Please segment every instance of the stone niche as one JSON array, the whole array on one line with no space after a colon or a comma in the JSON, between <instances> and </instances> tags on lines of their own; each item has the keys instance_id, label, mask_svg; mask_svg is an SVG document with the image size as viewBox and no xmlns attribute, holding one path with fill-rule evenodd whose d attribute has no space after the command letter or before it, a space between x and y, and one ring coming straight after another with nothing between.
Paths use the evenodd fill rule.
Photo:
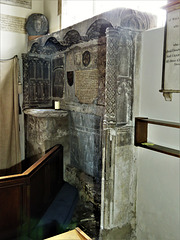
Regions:
<instances>
[{"instance_id":1,"label":"stone niche","mask_svg":"<svg viewBox=\"0 0 180 240\"><path fill-rule=\"evenodd\" d=\"M65 149L64 168L64 179L79 189L80 203L81 214L77 210L76 214L81 217L80 221L82 229L94 239L121 239L135 239L136 233L136 153L133 145L134 131L134 117L138 112L138 105L141 53L141 35L143 31L155 27L155 19L152 15L128 9L115 9L79 23L70 27L29 42L29 52L23 55L24 81L24 107L26 115L26 152L28 156L40 154L55 143L62 143ZM52 109L54 100L60 100L61 111L56 111ZM39 110L38 116L32 112L32 108L52 108L48 110ZM53 111L52 116L43 116L43 112ZM90 222L95 223L95 227L88 225ZM86 218L82 218L86 211Z\"/></svg>"}]
</instances>

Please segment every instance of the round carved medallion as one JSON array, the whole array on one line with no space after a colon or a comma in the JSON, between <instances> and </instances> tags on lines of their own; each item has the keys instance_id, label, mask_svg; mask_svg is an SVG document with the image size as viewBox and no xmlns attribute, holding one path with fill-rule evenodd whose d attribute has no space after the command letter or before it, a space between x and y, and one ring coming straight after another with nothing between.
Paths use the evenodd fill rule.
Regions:
<instances>
[{"instance_id":1,"label":"round carved medallion","mask_svg":"<svg viewBox=\"0 0 180 240\"><path fill-rule=\"evenodd\" d=\"M90 61L90 52L89 51L85 51L82 55L82 61L84 66L87 67L89 65Z\"/></svg>"},{"instance_id":2,"label":"round carved medallion","mask_svg":"<svg viewBox=\"0 0 180 240\"><path fill-rule=\"evenodd\" d=\"M35 36L44 35L48 33L49 29L49 25L48 20L45 15L38 13L33 13L35 14L31 14L28 18L25 25L25 28L29 36Z\"/></svg>"}]
</instances>

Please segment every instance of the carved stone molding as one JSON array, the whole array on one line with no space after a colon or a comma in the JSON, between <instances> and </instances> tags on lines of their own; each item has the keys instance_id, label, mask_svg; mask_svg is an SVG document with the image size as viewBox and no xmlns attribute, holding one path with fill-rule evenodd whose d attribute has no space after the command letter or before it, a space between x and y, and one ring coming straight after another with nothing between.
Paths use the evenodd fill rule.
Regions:
<instances>
[{"instance_id":1,"label":"carved stone molding","mask_svg":"<svg viewBox=\"0 0 180 240\"><path fill-rule=\"evenodd\" d=\"M63 38L63 41L65 45L70 46L73 44L79 43L81 41L81 37L78 31L76 30L71 30L67 32Z\"/></svg>"},{"instance_id":2,"label":"carved stone molding","mask_svg":"<svg viewBox=\"0 0 180 240\"><path fill-rule=\"evenodd\" d=\"M108 27L112 27L112 24L106 20L104 19L99 19L95 21L90 25L90 26L87 31L86 34L88 37L88 39L92 39L101 37L106 35L106 30Z\"/></svg>"},{"instance_id":3,"label":"carved stone molding","mask_svg":"<svg viewBox=\"0 0 180 240\"><path fill-rule=\"evenodd\" d=\"M119 39L119 35L118 30L117 30L113 28L107 28L106 32L107 40L107 44L106 63L106 71L105 90L105 116L104 118L106 122L116 123L116 98L117 82L116 78L117 70L117 56L119 49L119 44L118 46Z\"/></svg>"},{"instance_id":4,"label":"carved stone molding","mask_svg":"<svg viewBox=\"0 0 180 240\"><path fill-rule=\"evenodd\" d=\"M127 124L131 119L132 121L132 103L133 97L132 80L130 79L123 78L119 78L117 84L117 120L117 124Z\"/></svg>"},{"instance_id":5,"label":"carved stone molding","mask_svg":"<svg viewBox=\"0 0 180 240\"><path fill-rule=\"evenodd\" d=\"M37 42L33 43L30 50L30 53L40 54L44 54L49 55L54 54L61 51L64 51L67 47L58 42L56 38L52 37L48 38L44 45L41 44Z\"/></svg>"},{"instance_id":6,"label":"carved stone molding","mask_svg":"<svg viewBox=\"0 0 180 240\"><path fill-rule=\"evenodd\" d=\"M133 31L126 29L122 29L118 28L116 29L112 28L108 28L106 32L107 36L106 71L105 98L105 117L104 119L106 123L111 124L127 124L132 118L133 91L133 78L134 72L133 74L134 68L133 70L134 64L134 42L133 44L134 35Z\"/></svg>"},{"instance_id":7,"label":"carved stone molding","mask_svg":"<svg viewBox=\"0 0 180 240\"><path fill-rule=\"evenodd\" d=\"M120 27L125 28L136 30L146 30L150 28L153 21L152 22L153 18L154 17L149 14L134 10L130 9L123 9L120 15Z\"/></svg>"}]
</instances>

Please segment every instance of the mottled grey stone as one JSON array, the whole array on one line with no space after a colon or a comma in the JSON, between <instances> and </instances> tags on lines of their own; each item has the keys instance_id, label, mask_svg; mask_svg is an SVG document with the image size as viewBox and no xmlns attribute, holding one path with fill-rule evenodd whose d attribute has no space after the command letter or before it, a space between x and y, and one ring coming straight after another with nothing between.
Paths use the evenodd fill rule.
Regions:
<instances>
[{"instance_id":1,"label":"mottled grey stone","mask_svg":"<svg viewBox=\"0 0 180 240\"><path fill-rule=\"evenodd\" d=\"M130 224L129 226L128 224L118 228L114 228L110 230L102 230L101 233L100 240L130 240L131 238L131 234L132 230Z\"/></svg>"},{"instance_id":2,"label":"mottled grey stone","mask_svg":"<svg viewBox=\"0 0 180 240\"><path fill-rule=\"evenodd\" d=\"M68 112L63 110L47 109L27 109L23 111L25 112L24 113L35 117L46 118L55 117L59 118L57 117L66 117L68 114Z\"/></svg>"},{"instance_id":3,"label":"mottled grey stone","mask_svg":"<svg viewBox=\"0 0 180 240\"><path fill-rule=\"evenodd\" d=\"M94 22L92 24L88 29L86 35L87 33L88 38L91 39L98 38L102 36L105 36L106 28L108 27L112 27L112 24L106 20L104 19L99 19Z\"/></svg>"},{"instance_id":4,"label":"mottled grey stone","mask_svg":"<svg viewBox=\"0 0 180 240\"><path fill-rule=\"evenodd\" d=\"M38 13L35 13L31 14L28 18L25 26L26 30L30 36L34 36L43 35L47 34L49 30L49 25L48 20L45 15Z\"/></svg>"},{"instance_id":5,"label":"mottled grey stone","mask_svg":"<svg viewBox=\"0 0 180 240\"><path fill-rule=\"evenodd\" d=\"M95 182L95 179L91 176L80 170L75 167L70 166L72 165L67 165L65 170L66 180L71 184L77 188L79 192L79 196L81 200L85 203L86 202L91 202L95 207L100 208L101 198L101 182Z\"/></svg>"},{"instance_id":6,"label":"mottled grey stone","mask_svg":"<svg viewBox=\"0 0 180 240\"><path fill-rule=\"evenodd\" d=\"M97 179L99 179L101 175L101 162L102 158L101 147L101 118L97 116L93 115L80 113L76 112L71 112L69 115L70 137L70 146L71 164L88 174L96 178Z\"/></svg>"},{"instance_id":7,"label":"mottled grey stone","mask_svg":"<svg viewBox=\"0 0 180 240\"><path fill-rule=\"evenodd\" d=\"M125 8L118 8L113 10L106 12L103 13L81 22L73 25L73 26L66 28L39 39L35 40L35 42L39 42L42 46L46 42L49 37L54 37L61 43L63 43L63 39L69 31L74 30L77 34L78 38L75 39L79 39L79 34L83 41L89 41L91 37L101 37L105 32L106 27L119 27L128 29L144 31L145 30L156 27L156 16L155 16L151 14L134 10ZM29 47L34 43L32 42L31 42ZM87 36L89 35L90 37Z\"/></svg>"},{"instance_id":8,"label":"mottled grey stone","mask_svg":"<svg viewBox=\"0 0 180 240\"><path fill-rule=\"evenodd\" d=\"M126 126L119 128L117 131L117 147L120 147L128 145L132 145L133 143L133 129L134 131L133 127Z\"/></svg>"},{"instance_id":9,"label":"mottled grey stone","mask_svg":"<svg viewBox=\"0 0 180 240\"><path fill-rule=\"evenodd\" d=\"M30 109L25 111L25 142L26 146L25 153L27 159L32 163L33 163L46 153L45 151L57 144L62 144L64 148L64 161L68 161L69 157L68 153L69 151L69 132L68 119L68 115L66 111L58 111L51 109Z\"/></svg>"},{"instance_id":10,"label":"mottled grey stone","mask_svg":"<svg viewBox=\"0 0 180 240\"><path fill-rule=\"evenodd\" d=\"M97 79L94 80L97 82L97 96L94 100L92 108L92 112L95 105L99 105L103 106L105 101L105 77L106 55L106 40L104 36L103 38L102 38L98 40L93 40L88 42L80 43L75 46L72 46L65 54L66 60L65 67L66 65L65 72L65 98L66 102L71 104L74 103L79 103L79 99L76 95L77 89L77 85L76 83L78 80L82 82L82 86L85 81L85 79L76 79L77 74L76 73L77 71L80 72L85 75L87 70L87 75L88 71L97 72ZM85 52L89 52L90 56L90 61L88 65L86 67L83 63L83 55ZM74 84L70 85L69 86L67 77L69 72L73 72L74 80ZM94 93L93 89L92 91L92 95ZM93 79L89 80L90 81ZM90 88L89 91L91 90ZM81 98L81 93L80 96Z\"/></svg>"},{"instance_id":11,"label":"mottled grey stone","mask_svg":"<svg viewBox=\"0 0 180 240\"><path fill-rule=\"evenodd\" d=\"M139 82L139 72L141 61L141 32L150 28L155 27L155 19L152 15L129 9L117 9L104 13L70 27L36 40L32 43L36 43L35 56L45 53L52 59L60 54L64 55L64 91L61 100L62 109L69 110L69 136L66 134L66 145L68 136L70 145L69 158L66 162L66 172L65 177L69 182L73 182L78 186L81 196L95 205L99 205L99 199L94 198L97 196L92 182L100 183L102 180L101 191L101 227L103 240L119 239L130 240L134 235L136 224L136 155L133 144L134 131L133 120L134 113L138 113L137 101L134 96L134 89L137 89ZM50 119L48 124L42 118L39 122L41 136L37 136L33 129L37 124L35 119L31 119L29 126L29 135L28 137L29 145L33 143L32 139L36 139L36 150L41 152L43 146L37 145L42 142L50 144L45 133L45 129L51 128L60 129L58 135L62 134L63 126L53 125ZM47 136L51 138L51 143L56 141L55 129ZM83 56L87 51L90 57L89 61L83 65ZM82 97L87 94L90 100L89 92L93 96L92 101L86 102ZM89 89L83 87L91 82ZM95 96L92 94L93 90L98 90ZM68 160L72 168L68 168ZM27 83L26 81L26 92L28 92ZM63 85L61 83L61 95ZM53 49L57 50L56 55ZM68 85L67 76L70 83ZM104 124L102 127L102 120Z\"/></svg>"}]
</instances>

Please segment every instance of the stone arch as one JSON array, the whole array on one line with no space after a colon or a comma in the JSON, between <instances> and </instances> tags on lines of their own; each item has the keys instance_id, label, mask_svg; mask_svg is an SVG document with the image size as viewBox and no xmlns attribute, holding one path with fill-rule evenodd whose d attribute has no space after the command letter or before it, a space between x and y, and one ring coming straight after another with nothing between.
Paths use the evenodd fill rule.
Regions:
<instances>
[{"instance_id":1,"label":"stone arch","mask_svg":"<svg viewBox=\"0 0 180 240\"><path fill-rule=\"evenodd\" d=\"M120 27L132 29L137 30L145 30L149 28L150 24L149 20L148 19L146 14L141 12L130 9L123 9L123 10L120 17L121 21L120 23Z\"/></svg>"},{"instance_id":2,"label":"stone arch","mask_svg":"<svg viewBox=\"0 0 180 240\"><path fill-rule=\"evenodd\" d=\"M55 37L51 37L47 39L44 45L39 44L41 43L36 42L32 44L30 51L30 53L42 54L46 54L49 55L55 53L59 51L62 51L66 49L67 47L62 45L62 44L59 43Z\"/></svg>"},{"instance_id":3,"label":"stone arch","mask_svg":"<svg viewBox=\"0 0 180 240\"><path fill-rule=\"evenodd\" d=\"M41 48L38 42L36 42L32 44L30 51L30 53L40 53L41 52Z\"/></svg>"},{"instance_id":4,"label":"stone arch","mask_svg":"<svg viewBox=\"0 0 180 240\"><path fill-rule=\"evenodd\" d=\"M89 39L99 38L100 37L105 36L106 28L111 27L112 27L112 24L106 20L104 19L99 19L97 20L91 24L86 33L86 35L87 35Z\"/></svg>"},{"instance_id":5,"label":"stone arch","mask_svg":"<svg viewBox=\"0 0 180 240\"><path fill-rule=\"evenodd\" d=\"M76 30L71 30L69 31L65 34L65 35L63 39L63 44L67 46L71 46L71 45L79 43L81 41L81 37L78 31Z\"/></svg>"},{"instance_id":6,"label":"stone arch","mask_svg":"<svg viewBox=\"0 0 180 240\"><path fill-rule=\"evenodd\" d=\"M66 47L60 44L55 37L52 37L48 38L44 45L44 50L47 51L51 51L49 52L54 53L58 51L62 51L66 49Z\"/></svg>"}]
</instances>

